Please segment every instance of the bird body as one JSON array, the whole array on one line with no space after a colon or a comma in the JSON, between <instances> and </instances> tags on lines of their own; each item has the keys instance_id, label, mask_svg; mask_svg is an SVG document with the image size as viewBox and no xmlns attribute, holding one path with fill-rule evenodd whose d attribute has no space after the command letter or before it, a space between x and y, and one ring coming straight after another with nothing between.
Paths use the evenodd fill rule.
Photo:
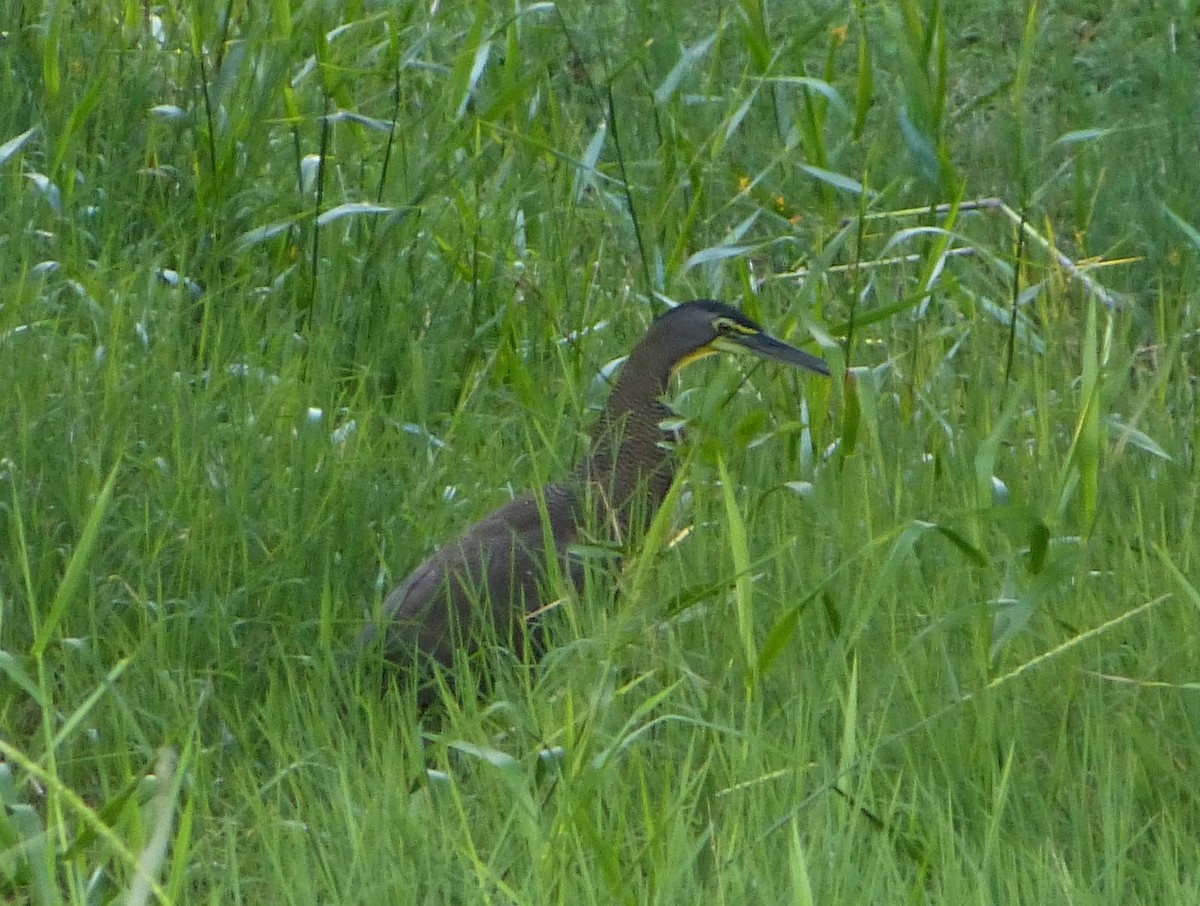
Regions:
<instances>
[{"instance_id":1,"label":"bird body","mask_svg":"<svg viewBox=\"0 0 1200 906\"><path fill-rule=\"evenodd\" d=\"M385 657L398 663L429 658L449 667L458 648L470 649L490 633L509 641L525 608L540 600L547 569L547 537L565 572L574 576L580 566L567 561L568 548L576 539L583 512L579 492L566 485L550 485L541 490L541 501L534 492L518 496L466 530L461 536L436 551L417 567L384 601ZM368 642L375 636L375 626L368 626L363 641ZM490 626L479 623L481 615L492 617Z\"/></svg>"},{"instance_id":2,"label":"bird body","mask_svg":"<svg viewBox=\"0 0 1200 906\"><path fill-rule=\"evenodd\" d=\"M528 617L547 604L545 590L551 557L573 587L581 587L585 570L569 550L590 526L615 544L626 544L631 536L645 531L668 492L674 477L673 435L662 424L675 413L662 401L674 373L682 366L712 352L739 350L828 375L825 361L772 338L736 309L708 299L677 305L655 321L629 357L593 430L590 450L568 480L517 497L467 529L460 537L433 553L387 596L382 606L383 626L368 625L359 642L368 647L381 630L384 636L383 652L387 660L421 669L433 662L449 667L457 651L471 652L491 636L503 644L540 647ZM420 704L432 702L435 691L427 686L417 691Z\"/></svg>"}]
</instances>

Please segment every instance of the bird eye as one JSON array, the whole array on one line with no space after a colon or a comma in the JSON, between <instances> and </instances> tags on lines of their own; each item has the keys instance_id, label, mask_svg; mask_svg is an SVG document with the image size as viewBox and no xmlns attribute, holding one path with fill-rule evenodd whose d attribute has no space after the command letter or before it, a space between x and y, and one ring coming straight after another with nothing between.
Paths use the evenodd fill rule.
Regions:
<instances>
[{"instance_id":1,"label":"bird eye","mask_svg":"<svg viewBox=\"0 0 1200 906\"><path fill-rule=\"evenodd\" d=\"M755 332L749 329L735 321L729 318L723 317L719 317L714 320L713 325L715 331L718 335L725 336L744 336Z\"/></svg>"}]
</instances>

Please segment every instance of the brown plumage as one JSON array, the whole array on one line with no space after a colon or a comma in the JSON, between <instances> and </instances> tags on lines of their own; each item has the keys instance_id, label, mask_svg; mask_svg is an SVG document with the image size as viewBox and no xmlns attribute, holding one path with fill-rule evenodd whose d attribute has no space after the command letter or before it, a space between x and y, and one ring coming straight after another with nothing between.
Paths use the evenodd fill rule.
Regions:
<instances>
[{"instance_id":1,"label":"brown plumage","mask_svg":"<svg viewBox=\"0 0 1200 906\"><path fill-rule=\"evenodd\" d=\"M823 360L771 338L739 311L716 301L699 300L678 305L656 320L629 357L592 433L592 449L566 481L514 498L427 558L383 601L383 625L366 627L359 645L370 646L382 631L384 656L400 666L422 670L432 662L449 667L457 651L472 652L492 638L523 651L540 646L527 617L548 603L544 590L551 552L563 576L578 588L583 583L583 565L567 551L589 525L619 545L646 528L664 499L674 476L673 437L661 424L674 415L662 400L674 371L699 357L718 351L743 351L826 375L830 372ZM425 705L436 697L436 688L426 685L418 690L418 700Z\"/></svg>"}]
</instances>

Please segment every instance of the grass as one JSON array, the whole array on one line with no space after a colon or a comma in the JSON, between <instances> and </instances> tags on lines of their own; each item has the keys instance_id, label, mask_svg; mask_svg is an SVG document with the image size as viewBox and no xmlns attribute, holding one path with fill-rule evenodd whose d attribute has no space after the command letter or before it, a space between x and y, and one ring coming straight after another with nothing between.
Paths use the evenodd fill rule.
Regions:
<instances>
[{"instance_id":1,"label":"grass","mask_svg":"<svg viewBox=\"0 0 1200 906\"><path fill-rule=\"evenodd\" d=\"M0 273L0 746L0 890L11 903L194 902L947 902L1194 903L1200 887L1200 754L1197 346L1196 16L1179 5L951 3L558 5L424 4L31 4L0 0ZM574 603L540 669L501 664L492 694L426 716L336 660L380 595L435 545L521 488L561 475L579 454L607 384L595 376L633 343L661 297L734 299L787 340L816 338L847 383L716 361L687 370L675 403L692 425L679 501L662 540ZM958 204L995 195L1123 303L1110 309L1005 216Z\"/></svg>"}]
</instances>

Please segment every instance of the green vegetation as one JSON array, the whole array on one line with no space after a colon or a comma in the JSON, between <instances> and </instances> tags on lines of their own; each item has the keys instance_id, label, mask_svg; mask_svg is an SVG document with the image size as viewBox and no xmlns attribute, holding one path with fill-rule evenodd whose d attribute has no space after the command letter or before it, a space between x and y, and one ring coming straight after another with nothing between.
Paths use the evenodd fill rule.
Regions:
<instances>
[{"instance_id":1,"label":"green vegetation","mask_svg":"<svg viewBox=\"0 0 1200 906\"><path fill-rule=\"evenodd\" d=\"M812 2L533 4L358 2L0 3L0 782L0 899L18 904L91 903L1196 903L1200 894L1200 419L1200 180L1196 180L1200 22L1188 3ZM690 367L676 402L691 424L684 486L668 532L558 616L558 645L538 670L504 663L491 693L425 716L338 658L382 593L440 541L519 490L569 469L606 385L596 376L639 336L659 296L737 301L782 339L817 342L845 380L822 381L726 360ZM1088 268L1092 289L1033 236ZM1015 214L963 205L996 196Z\"/></svg>"}]
</instances>

